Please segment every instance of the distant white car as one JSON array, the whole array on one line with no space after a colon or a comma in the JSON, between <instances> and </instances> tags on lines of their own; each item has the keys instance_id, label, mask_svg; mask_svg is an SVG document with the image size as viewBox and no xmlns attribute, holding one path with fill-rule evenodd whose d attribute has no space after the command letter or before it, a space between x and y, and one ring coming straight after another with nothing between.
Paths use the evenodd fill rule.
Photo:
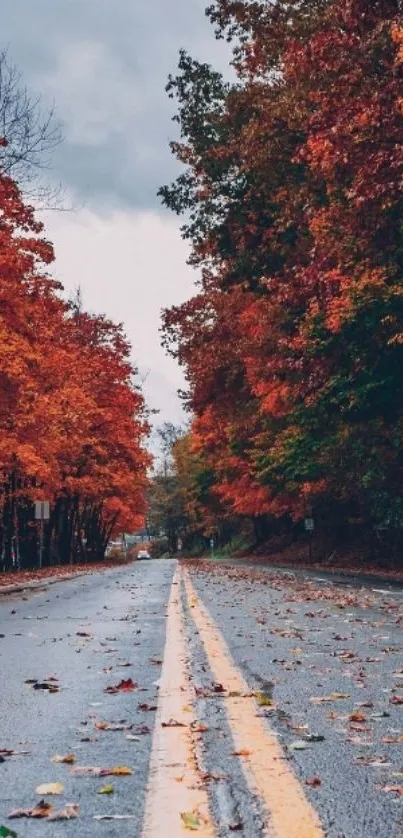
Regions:
<instances>
[{"instance_id":1,"label":"distant white car","mask_svg":"<svg viewBox=\"0 0 403 838\"><path fill-rule=\"evenodd\" d=\"M150 553L146 550L140 550L137 554L137 559L149 559L151 558Z\"/></svg>"}]
</instances>

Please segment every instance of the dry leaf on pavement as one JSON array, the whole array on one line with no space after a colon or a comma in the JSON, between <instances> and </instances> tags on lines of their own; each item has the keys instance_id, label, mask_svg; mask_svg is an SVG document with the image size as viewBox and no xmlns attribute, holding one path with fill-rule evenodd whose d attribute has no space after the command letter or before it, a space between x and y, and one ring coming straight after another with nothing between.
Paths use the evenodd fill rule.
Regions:
<instances>
[{"instance_id":1,"label":"dry leaf on pavement","mask_svg":"<svg viewBox=\"0 0 403 838\"><path fill-rule=\"evenodd\" d=\"M89 776L99 777L108 776L128 776L133 774L132 769L126 766L118 766L110 768L105 768L90 766L78 766L71 769L71 774L76 777Z\"/></svg>"},{"instance_id":2,"label":"dry leaf on pavement","mask_svg":"<svg viewBox=\"0 0 403 838\"><path fill-rule=\"evenodd\" d=\"M104 688L104 691L110 694L115 694L121 692L126 692L131 691L137 689L138 684L131 679L124 679L120 681L117 685L111 685Z\"/></svg>"},{"instance_id":3,"label":"dry leaf on pavement","mask_svg":"<svg viewBox=\"0 0 403 838\"><path fill-rule=\"evenodd\" d=\"M47 795L59 795L63 792L64 788L63 784L59 783L47 783L39 785L36 789L36 794L39 794L40 796Z\"/></svg>"},{"instance_id":4,"label":"dry leaf on pavement","mask_svg":"<svg viewBox=\"0 0 403 838\"><path fill-rule=\"evenodd\" d=\"M51 814L48 819L53 821L56 820L68 820L73 818L77 818L79 814L79 805L74 803L70 803L72 804L67 804L64 808Z\"/></svg>"},{"instance_id":5,"label":"dry leaf on pavement","mask_svg":"<svg viewBox=\"0 0 403 838\"><path fill-rule=\"evenodd\" d=\"M64 756L58 755L52 756L51 761L55 763L68 764L73 764L75 761L75 755L71 753Z\"/></svg>"},{"instance_id":6,"label":"dry leaf on pavement","mask_svg":"<svg viewBox=\"0 0 403 838\"><path fill-rule=\"evenodd\" d=\"M8 814L8 818L11 819L21 818L25 817L30 818L48 818L52 811L52 805L43 800L41 800L37 805L30 809L19 809L13 810Z\"/></svg>"}]
</instances>

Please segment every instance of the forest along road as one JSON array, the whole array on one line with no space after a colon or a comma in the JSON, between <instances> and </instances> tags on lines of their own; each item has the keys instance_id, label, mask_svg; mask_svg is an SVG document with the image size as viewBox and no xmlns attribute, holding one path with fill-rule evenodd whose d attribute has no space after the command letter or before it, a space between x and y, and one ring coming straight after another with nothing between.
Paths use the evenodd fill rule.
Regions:
<instances>
[{"instance_id":1,"label":"forest along road","mask_svg":"<svg viewBox=\"0 0 403 838\"><path fill-rule=\"evenodd\" d=\"M133 836L137 838L174 838L195 832L201 836L231 836L235 831L249 838L396 838L403 835L403 591L328 584L308 576L223 564L147 560L122 568L55 584L46 589L0 598L0 836ZM9 818L23 810L32 817Z\"/></svg>"}]
</instances>

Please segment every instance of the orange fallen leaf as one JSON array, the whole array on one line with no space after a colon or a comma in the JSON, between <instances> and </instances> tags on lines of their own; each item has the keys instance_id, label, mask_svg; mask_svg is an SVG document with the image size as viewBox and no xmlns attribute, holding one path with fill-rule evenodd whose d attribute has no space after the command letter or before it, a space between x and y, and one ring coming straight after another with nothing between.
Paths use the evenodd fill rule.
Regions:
<instances>
[{"instance_id":1,"label":"orange fallen leaf","mask_svg":"<svg viewBox=\"0 0 403 838\"><path fill-rule=\"evenodd\" d=\"M350 714L348 718L350 722L362 723L367 721L367 716L366 718L365 714L360 711L355 711Z\"/></svg>"}]
</instances>

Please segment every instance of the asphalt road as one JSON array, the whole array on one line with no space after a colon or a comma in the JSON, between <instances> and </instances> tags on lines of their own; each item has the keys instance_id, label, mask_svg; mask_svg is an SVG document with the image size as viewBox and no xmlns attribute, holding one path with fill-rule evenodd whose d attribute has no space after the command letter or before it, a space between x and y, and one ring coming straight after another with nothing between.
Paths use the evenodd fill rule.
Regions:
<instances>
[{"instance_id":1,"label":"asphalt road","mask_svg":"<svg viewBox=\"0 0 403 838\"><path fill-rule=\"evenodd\" d=\"M0 766L0 823L14 829L19 836L94 836L99 834L115 836L140 835L155 713L138 705L155 706L165 638L165 611L174 569L174 562L136 564L127 569L107 572L53 585L43 592L30 593L24 602L21 595L0 597L0 748L28 751L27 755L7 758ZM34 791L40 783L64 783L64 794L46 798L57 810L69 803L79 803L81 818L58 823L32 819L6 820L9 810L34 806L41 798ZM90 777L73 777L69 765L51 763L52 756L74 753L77 766L113 767L126 766L132 769L132 776ZM138 684L138 690L113 694L105 693L104 688L130 678ZM29 678L44 682L52 676L61 690L53 694L25 683ZM99 730L94 725L105 720L133 725L133 729L120 731ZM109 814L134 815L132 820L96 822L93 815ZM115 790L114 795L101 795L96 792L106 784L112 784ZM145 725L150 732L142 732Z\"/></svg>"},{"instance_id":2,"label":"asphalt road","mask_svg":"<svg viewBox=\"0 0 403 838\"><path fill-rule=\"evenodd\" d=\"M261 691L273 700L273 707L264 709L269 723L277 733L286 755L318 813L328 838L396 838L403 835L403 591L401 587L386 589L374 583L363 588L358 580L341 580L337 585L326 576L250 570L244 565L192 574L194 584L213 618L222 630L234 661L244 673L252 690ZM317 786L305 785L315 778L321 781ZM250 829L247 834L257 838L259 831Z\"/></svg>"},{"instance_id":3,"label":"asphalt road","mask_svg":"<svg viewBox=\"0 0 403 838\"><path fill-rule=\"evenodd\" d=\"M154 727L157 707L165 639L167 607L176 565L175 561L149 561L114 571L55 584L44 590L0 598L0 748L26 753L8 756L0 765L0 821L21 836L141 836ZM403 834L403 589L343 580L333 583L318 574L294 574L209 563L201 567L187 565L197 598L207 609L228 649L233 662L257 698L254 714L262 718L282 746L282 758L320 818L324 834L330 838L400 838ZM180 577L176 589L183 609L183 627L198 730L197 751L201 780L207 788L215 835L228 838L236 831L248 838L262 838L270 827L270 814L258 794L251 792L244 760L254 761L253 750L237 756L225 682L218 685L212 669L213 660L205 643L192 606ZM57 810L69 803L79 803L80 818L61 822L31 819L7 820L10 809L33 807L41 797L34 792L40 783L63 783L63 794L46 798ZM74 776L76 766L130 767L131 776ZM130 677L138 685L134 691L107 693L104 689ZM50 761L56 755L75 754L74 767ZM127 821L93 819L106 814L131 816ZM105 783L115 788L111 796L97 793ZM125 727L121 730L102 730L103 722ZM34 687L43 683L60 688L56 692ZM169 838L187 834L182 825Z\"/></svg>"}]
</instances>

